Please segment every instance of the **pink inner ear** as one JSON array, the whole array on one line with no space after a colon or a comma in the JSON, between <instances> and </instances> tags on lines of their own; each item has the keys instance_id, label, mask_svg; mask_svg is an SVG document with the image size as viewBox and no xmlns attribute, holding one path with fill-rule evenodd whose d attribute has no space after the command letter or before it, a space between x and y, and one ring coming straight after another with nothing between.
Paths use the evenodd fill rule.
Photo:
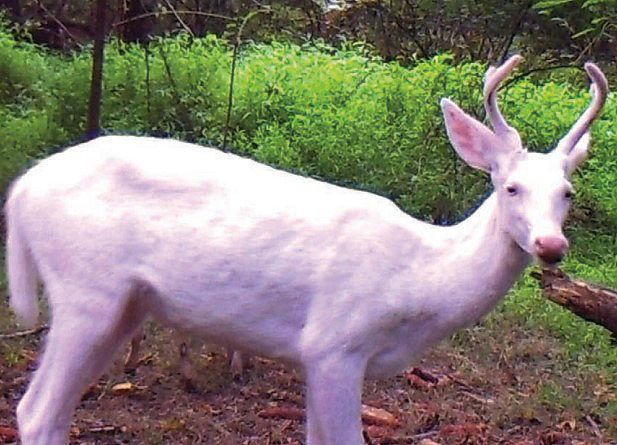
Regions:
<instances>
[{"instance_id":1,"label":"pink inner ear","mask_svg":"<svg viewBox=\"0 0 617 445\"><path fill-rule=\"evenodd\" d=\"M442 99L441 105L444 114L447 132L451 143L458 154L466 163L472 167L486 171L490 170L490 160L486 159L485 147L492 145L494 137L493 133L481 123L466 114L452 102L447 99Z\"/></svg>"},{"instance_id":2,"label":"pink inner ear","mask_svg":"<svg viewBox=\"0 0 617 445\"><path fill-rule=\"evenodd\" d=\"M477 159L482 156L476 142L476 135L471 125L458 117L455 113L451 113L451 128L453 137L456 139L456 144L458 147L460 155L466 160L475 164L478 162Z\"/></svg>"}]
</instances>

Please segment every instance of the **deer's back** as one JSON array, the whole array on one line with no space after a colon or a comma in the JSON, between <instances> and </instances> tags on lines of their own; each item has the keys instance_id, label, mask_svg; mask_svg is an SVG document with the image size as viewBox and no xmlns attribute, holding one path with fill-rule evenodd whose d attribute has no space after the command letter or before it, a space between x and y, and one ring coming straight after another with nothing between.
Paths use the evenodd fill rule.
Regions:
<instances>
[{"instance_id":1,"label":"deer's back","mask_svg":"<svg viewBox=\"0 0 617 445\"><path fill-rule=\"evenodd\" d=\"M173 141L146 138L108 137L78 146L44 160L24 175L13 188L10 199L11 213L18 216L44 280L62 279L83 287L95 286L111 295L121 294L137 281L152 289L149 306L155 315L182 326L202 329L208 337L225 344L232 337L235 345L265 354L298 359L298 340L314 320L330 341L337 342L341 332L363 331L364 311L357 303L364 297L363 308L370 300L370 312L391 310L387 282L402 271L399 257L408 218L393 203L381 197L324 183L267 167L256 162L210 149Z\"/></svg>"}]
</instances>

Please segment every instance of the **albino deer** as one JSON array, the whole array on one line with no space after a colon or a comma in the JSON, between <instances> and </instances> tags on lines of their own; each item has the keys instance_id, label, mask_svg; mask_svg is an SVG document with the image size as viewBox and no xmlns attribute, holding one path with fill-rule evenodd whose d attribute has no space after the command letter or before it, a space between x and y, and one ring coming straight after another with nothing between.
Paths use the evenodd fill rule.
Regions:
<instances>
[{"instance_id":1,"label":"albino deer","mask_svg":"<svg viewBox=\"0 0 617 445\"><path fill-rule=\"evenodd\" d=\"M568 178L587 153L589 127L603 106L608 92L606 78L593 63L584 65L593 82L591 104L553 151L547 154L527 153L517 132L506 124L498 108L495 94L499 84L521 59L516 55L499 68L489 68L485 78L484 101L493 132L446 98L441 103L448 135L459 156L471 166L490 173L495 192L466 220L451 227L434 226L409 217L388 199L284 172L229 154L176 141L136 137L103 137L54 155L27 171L13 186L6 207L8 227L7 261L12 306L22 319L32 324L37 318L36 278L42 279L51 309L51 324L42 361L16 411L23 445L65 445L72 415L83 389L102 372L121 343L129 339L147 316L200 333L211 342L295 363L303 368L307 387L307 444L312 445L362 445L360 414L363 378L389 376L402 370L430 346L490 312L533 258L550 265L560 262L569 245L561 230L574 192Z\"/></svg>"}]
</instances>

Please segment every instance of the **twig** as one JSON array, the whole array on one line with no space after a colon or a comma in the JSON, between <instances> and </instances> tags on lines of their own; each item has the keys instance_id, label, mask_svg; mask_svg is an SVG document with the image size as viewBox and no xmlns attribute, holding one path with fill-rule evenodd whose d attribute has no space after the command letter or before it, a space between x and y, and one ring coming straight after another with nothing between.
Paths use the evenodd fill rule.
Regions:
<instances>
[{"instance_id":1,"label":"twig","mask_svg":"<svg viewBox=\"0 0 617 445\"><path fill-rule=\"evenodd\" d=\"M252 2L253 3L261 9L270 11L270 5L266 5L256 0L251 0Z\"/></svg>"},{"instance_id":2,"label":"twig","mask_svg":"<svg viewBox=\"0 0 617 445\"><path fill-rule=\"evenodd\" d=\"M90 434L91 433L113 433L121 429L120 428L120 427L119 427L111 425L107 426L95 427L89 429Z\"/></svg>"},{"instance_id":3,"label":"twig","mask_svg":"<svg viewBox=\"0 0 617 445\"><path fill-rule=\"evenodd\" d=\"M267 12L263 10L257 10L249 13L245 16L237 32L234 44L232 63L230 78L228 101L228 106L224 131L222 149L227 152L227 139L229 131L229 125L231 117L231 112L233 104L233 88L234 84L237 55L241 40L241 34L249 19L262 12Z\"/></svg>"},{"instance_id":4,"label":"twig","mask_svg":"<svg viewBox=\"0 0 617 445\"><path fill-rule=\"evenodd\" d=\"M591 40L585 47L577 57L575 62L579 63L585 54L586 53L594 46L603 34L604 34L607 27L610 23L610 21L606 21L602 27L600 31L596 37L591 39Z\"/></svg>"},{"instance_id":5,"label":"twig","mask_svg":"<svg viewBox=\"0 0 617 445\"><path fill-rule=\"evenodd\" d=\"M526 4L521 10L518 20L515 24L507 40L507 42L503 50L499 63L502 64L506 61L510 48L513 42L514 38L518 32L521 25L525 16L532 5L534 1L528 0Z\"/></svg>"},{"instance_id":6,"label":"twig","mask_svg":"<svg viewBox=\"0 0 617 445\"><path fill-rule=\"evenodd\" d=\"M229 129L229 125L231 116L231 112L233 104L233 88L235 76L235 71L237 55L239 44L239 37L234 44L232 59L232 64L231 69L229 89L228 98L228 104L224 131L222 149L227 152L227 140Z\"/></svg>"},{"instance_id":7,"label":"twig","mask_svg":"<svg viewBox=\"0 0 617 445\"><path fill-rule=\"evenodd\" d=\"M462 389L460 393L473 400L482 404L493 404L495 403L493 399L484 397L474 393L466 389Z\"/></svg>"},{"instance_id":8,"label":"twig","mask_svg":"<svg viewBox=\"0 0 617 445\"><path fill-rule=\"evenodd\" d=\"M208 13L200 11L176 10L175 13L171 11L162 11L150 12L134 16L130 18L116 22L112 26L113 28L135 21L150 17L157 17L160 15L191 15L204 16L208 17L217 18L230 21L235 20L231 17L225 16L220 14Z\"/></svg>"},{"instance_id":9,"label":"twig","mask_svg":"<svg viewBox=\"0 0 617 445\"><path fill-rule=\"evenodd\" d=\"M180 102L179 90L178 89L174 78L173 77L167 56L163 48L163 46L159 46L159 52L161 56L167 77L178 102Z\"/></svg>"},{"instance_id":10,"label":"twig","mask_svg":"<svg viewBox=\"0 0 617 445\"><path fill-rule=\"evenodd\" d=\"M440 378L436 376L429 372L417 367L414 367L411 372L411 374L413 374L417 376L423 380L433 384L435 384L439 383Z\"/></svg>"},{"instance_id":11,"label":"twig","mask_svg":"<svg viewBox=\"0 0 617 445\"><path fill-rule=\"evenodd\" d=\"M417 434L410 436L388 436L378 439L373 443L376 445L385 445L404 444L408 444L417 443L421 444L423 439L427 439L434 436L439 432L432 430L427 432ZM366 431L363 432L366 441L367 437ZM369 444L368 440L366 443Z\"/></svg>"},{"instance_id":12,"label":"twig","mask_svg":"<svg viewBox=\"0 0 617 445\"><path fill-rule=\"evenodd\" d=\"M40 0L38 0L38 5L54 22L58 24L58 25L71 39L77 43L80 43L77 39L55 15L44 6Z\"/></svg>"},{"instance_id":13,"label":"twig","mask_svg":"<svg viewBox=\"0 0 617 445\"><path fill-rule=\"evenodd\" d=\"M167 76L178 106L183 115L180 117L184 120L180 123L186 128L190 128L193 127L192 122L192 117L189 110L186 106L186 104L182 101L180 93L174 78L173 77L170 65L166 54L163 48L163 46L159 46L159 52L161 56L165 70Z\"/></svg>"},{"instance_id":14,"label":"twig","mask_svg":"<svg viewBox=\"0 0 617 445\"><path fill-rule=\"evenodd\" d=\"M524 72L518 75L514 76L504 83L501 89L503 90L507 89L508 86L529 75L536 72L541 72L567 68L575 68L580 70L581 68L580 66L573 64L562 64L564 65L559 65L544 67L534 68Z\"/></svg>"},{"instance_id":15,"label":"twig","mask_svg":"<svg viewBox=\"0 0 617 445\"><path fill-rule=\"evenodd\" d=\"M415 24L415 20L412 20L411 23L412 29L410 34L410 38L415 45L422 54L422 58L426 59L430 59L430 55L427 49L421 43L418 38L416 29ZM401 32L406 33L410 31L408 27L404 26L400 18L397 14L391 12L391 16ZM414 19L418 18L414 16Z\"/></svg>"},{"instance_id":16,"label":"twig","mask_svg":"<svg viewBox=\"0 0 617 445\"><path fill-rule=\"evenodd\" d=\"M195 36L194 34L190 28L182 19L178 13L174 8L170 2L169 0L165 0L165 1L167 5L170 9L175 17L185 30L186 31L194 38Z\"/></svg>"},{"instance_id":17,"label":"twig","mask_svg":"<svg viewBox=\"0 0 617 445\"><path fill-rule=\"evenodd\" d=\"M585 419L590 425L592 429L595 436L601 439L602 435L598 426L596 422L592 419L590 415L586 414Z\"/></svg>"},{"instance_id":18,"label":"twig","mask_svg":"<svg viewBox=\"0 0 617 445\"><path fill-rule=\"evenodd\" d=\"M144 48L146 75L145 74L146 100L146 108L148 123L151 118L151 99L150 76L150 55L149 42L145 42L143 48Z\"/></svg>"},{"instance_id":19,"label":"twig","mask_svg":"<svg viewBox=\"0 0 617 445\"><path fill-rule=\"evenodd\" d=\"M227 152L227 135L229 132L229 122L231 118L231 109L233 105L234 84L234 80L236 73L236 59L238 55L238 42L235 42L233 55L231 61L231 75L229 81L229 96L227 99L227 115L225 118L225 130L223 134L223 150Z\"/></svg>"},{"instance_id":20,"label":"twig","mask_svg":"<svg viewBox=\"0 0 617 445\"><path fill-rule=\"evenodd\" d=\"M8 339L28 336L33 335L37 335L42 332L50 328L49 327L48 325L43 325L41 326L33 329L11 333L4 334L0 334L0 339Z\"/></svg>"},{"instance_id":21,"label":"twig","mask_svg":"<svg viewBox=\"0 0 617 445\"><path fill-rule=\"evenodd\" d=\"M107 389L108 388L104 387L103 388L99 394L96 399L97 403L101 401L105 396L107 393Z\"/></svg>"},{"instance_id":22,"label":"twig","mask_svg":"<svg viewBox=\"0 0 617 445\"><path fill-rule=\"evenodd\" d=\"M438 432L433 430L427 432L421 433L411 436L410 435L410 439L418 440L428 438L434 436L439 433Z\"/></svg>"},{"instance_id":23,"label":"twig","mask_svg":"<svg viewBox=\"0 0 617 445\"><path fill-rule=\"evenodd\" d=\"M446 377L456 384L466 389L472 389L471 385L470 385L464 381L458 378L452 374L448 373L447 375L446 373Z\"/></svg>"}]
</instances>

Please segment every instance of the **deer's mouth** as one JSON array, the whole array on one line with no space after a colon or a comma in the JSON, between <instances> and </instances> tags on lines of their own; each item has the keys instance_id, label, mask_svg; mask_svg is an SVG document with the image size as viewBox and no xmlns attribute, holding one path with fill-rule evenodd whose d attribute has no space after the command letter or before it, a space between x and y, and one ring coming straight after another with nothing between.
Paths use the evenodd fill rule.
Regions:
<instances>
[{"instance_id":1,"label":"deer's mouth","mask_svg":"<svg viewBox=\"0 0 617 445\"><path fill-rule=\"evenodd\" d=\"M557 270L560 263L564 256L564 255L552 257L548 257L548 258L540 256L537 253L533 255L538 265L541 269L547 269L553 271Z\"/></svg>"},{"instance_id":2,"label":"deer's mouth","mask_svg":"<svg viewBox=\"0 0 617 445\"><path fill-rule=\"evenodd\" d=\"M534 255L537 259L539 264L544 267L553 268L561 262L565 255L569 247L568 241L562 236L545 236L543 237L538 237L534 243Z\"/></svg>"}]
</instances>

